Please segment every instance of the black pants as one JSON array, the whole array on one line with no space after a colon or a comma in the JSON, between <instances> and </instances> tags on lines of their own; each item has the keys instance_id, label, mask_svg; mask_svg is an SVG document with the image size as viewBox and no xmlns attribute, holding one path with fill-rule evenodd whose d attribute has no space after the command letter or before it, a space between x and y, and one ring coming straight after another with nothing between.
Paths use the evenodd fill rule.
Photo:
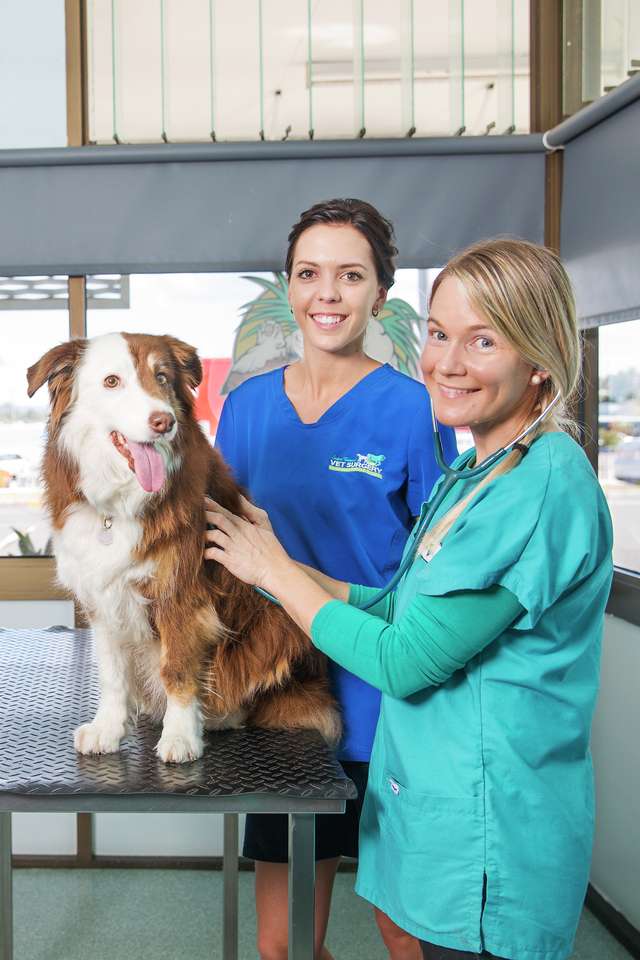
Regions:
<instances>
[{"instance_id":1,"label":"black pants","mask_svg":"<svg viewBox=\"0 0 640 960\"><path fill-rule=\"evenodd\" d=\"M423 956L424 960L471 960L478 957L487 958L493 956L485 952L479 954L442 947L424 941L420 941Z\"/></svg>"}]
</instances>

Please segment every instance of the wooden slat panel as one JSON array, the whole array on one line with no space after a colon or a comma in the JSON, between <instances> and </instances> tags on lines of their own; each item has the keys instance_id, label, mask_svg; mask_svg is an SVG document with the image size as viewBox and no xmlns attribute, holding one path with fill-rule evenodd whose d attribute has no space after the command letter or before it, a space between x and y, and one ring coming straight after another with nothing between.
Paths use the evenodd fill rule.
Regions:
<instances>
[{"instance_id":1,"label":"wooden slat panel","mask_svg":"<svg viewBox=\"0 0 640 960\"><path fill-rule=\"evenodd\" d=\"M545 245L560 253L561 218L562 187L563 181L563 151L558 151L547 156L545 174Z\"/></svg>"},{"instance_id":2,"label":"wooden slat panel","mask_svg":"<svg viewBox=\"0 0 640 960\"><path fill-rule=\"evenodd\" d=\"M583 353L583 365L580 409L578 415L583 428L583 446L593 468L597 475L598 469L598 415L599 411L598 390L598 359L599 355L598 328L583 331L582 337Z\"/></svg>"},{"instance_id":3,"label":"wooden slat panel","mask_svg":"<svg viewBox=\"0 0 640 960\"><path fill-rule=\"evenodd\" d=\"M582 99L582 70L583 48L583 0L564 0L563 7L564 28L563 115L569 116L575 113L584 106Z\"/></svg>"},{"instance_id":4,"label":"wooden slat panel","mask_svg":"<svg viewBox=\"0 0 640 960\"><path fill-rule=\"evenodd\" d=\"M78 813L76 816L77 840L77 858L78 866L90 866L93 859L93 815L89 813Z\"/></svg>"},{"instance_id":5,"label":"wooden slat panel","mask_svg":"<svg viewBox=\"0 0 640 960\"><path fill-rule=\"evenodd\" d=\"M563 46L563 23L562 19L563 5L555 0L530 0L530 60L531 66L530 89L530 128L532 132L545 132L562 120ZM547 157L545 183L545 244L558 252L560 247L560 220L562 177L562 155L558 152Z\"/></svg>"},{"instance_id":6,"label":"wooden slat panel","mask_svg":"<svg viewBox=\"0 0 640 960\"><path fill-rule=\"evenodd\" d=\"M544 132L560 122L562 118L562 69L563 41L562 4L554 0L530 0L530 62L531 66L530 89L530 132Z\"/></svg>"},{"instance_id":7,"label":"wooden slat panel","mask_svg":"<svg viewBox=\"0 0 640 960\"><path fill-rule=\"evenodd\" d=\"M69 600L71 596L55 583L55 560L51 557L0 557L0 600L9 601Z\"/></svg>"},{"instance_id":8,"label":"wooden slat panel","mask_svg":"<svg viewBox=\"0 0 640 960\"><path fill-rule=\"evenodd\" d=\"M69 332L71 338L82 338L86 336L86 276L70 276L68 280L69 310Z\"/></svg>"},{"instance_id":9,"label":"wooden slat panel","mask_svg":"<svg viewBox=\"0 0 640 960\"><path fill-rule=\"evenodd\" d=\"M86 23L84 0L65 0L67 104L67 138L69 146L81 146L87 142L87 130L86 61Z\"/></svg>"}]
</instances>

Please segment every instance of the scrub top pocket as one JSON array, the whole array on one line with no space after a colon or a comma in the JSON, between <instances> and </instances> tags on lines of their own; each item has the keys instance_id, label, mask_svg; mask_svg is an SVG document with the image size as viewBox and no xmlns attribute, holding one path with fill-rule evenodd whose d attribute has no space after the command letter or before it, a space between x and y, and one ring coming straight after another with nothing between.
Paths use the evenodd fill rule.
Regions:
<instances>
[{"instance_id":1,"label":"scrub top pocket","mask_svg":"<svg viewBox=\"0 0 640 960\"><path fill-rule=\"evenodd\" d=\"M398 887L398 899L410 921L436 933L464 937L472 950L478 942L484 872L484 822L482 797L448 797L421 793L410 789L396 779L392 773L386 772L380 786L379 806L381 834L386 837L388 869Z\"/></svg>"}]
</instances>

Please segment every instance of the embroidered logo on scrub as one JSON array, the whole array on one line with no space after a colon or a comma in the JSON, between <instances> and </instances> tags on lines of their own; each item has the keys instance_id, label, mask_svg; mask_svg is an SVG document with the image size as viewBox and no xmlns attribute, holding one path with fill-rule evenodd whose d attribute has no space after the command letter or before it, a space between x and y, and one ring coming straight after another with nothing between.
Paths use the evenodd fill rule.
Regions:
<instances>
[{"instance_id":1,"label":"embroidered logo on scrub","mask_svg":"<svg viewBox=\"0 0 640 960\"><path fill-rule=\"evenodd\" d=\"M335 456L330 459L329 470L338 472L357 473L361 473L383 480L382 464L386 458L383 455L368 454L358 454L354 457L342 456Z\"/></svg>"}]
</instances>

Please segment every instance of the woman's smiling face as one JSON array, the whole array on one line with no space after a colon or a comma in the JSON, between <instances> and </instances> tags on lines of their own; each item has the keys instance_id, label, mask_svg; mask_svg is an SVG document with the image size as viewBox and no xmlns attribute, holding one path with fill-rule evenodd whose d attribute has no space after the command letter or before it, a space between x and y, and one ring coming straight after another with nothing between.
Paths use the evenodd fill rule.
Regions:
<instances>
[{"instance_id":1,"label":"woman's smiling face","mask_svg":"<svg viewBox=\"0 0 640 960\"><path fill-rule=\"evenodd\" d=\"M291 274L289 281L289 301L305 342L305 353L311 348L336 354L358 353L362 348L366 328L374 308L380 309L386 297L386 292L379 282L369 241L351 224L316 224L303 232L295 245Z\"/></svg>"},{"instance_id":2,"label":"woman's smiling face","mask_svg":"<svg viewBox=\"0 0 640 960\"><path fill-rule=\"evenodd\" d=\"M471 304L461 281L454 277L446 277L439 286L432 300L426 341L421 360L421 366L436 417L441 423L454 427L470 426L479 455L492 452L518 434L528 421L536 400L538 387L530 380L535 373L538 384L547 374L535 370L490 324L487 318L477 312Z\"/></svg>"}]
</instances>

